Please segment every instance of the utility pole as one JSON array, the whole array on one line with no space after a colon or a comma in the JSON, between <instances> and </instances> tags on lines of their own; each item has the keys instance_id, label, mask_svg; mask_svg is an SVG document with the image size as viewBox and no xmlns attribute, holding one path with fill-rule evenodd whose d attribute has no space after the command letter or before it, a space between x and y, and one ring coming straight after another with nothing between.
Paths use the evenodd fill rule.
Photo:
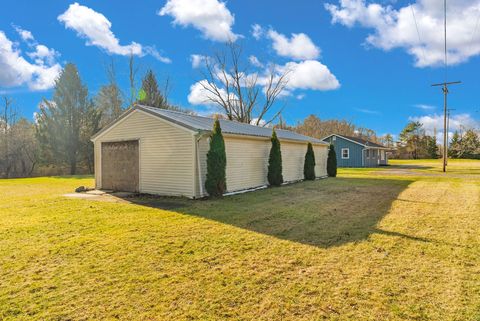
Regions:
<instances>
[{"instance_id":1,"label":"utility pole","mask_svg":"<svg viewBox=\"0 0 480 321\"><path fill-rule=\"evenodd\" d=\"M448 164L448 157L449 143L449 139L448 134L449 136L449 126L450 112L456 110L456 109L449 108L448 110L447 108L447 124L446 128L447 136L447 166Z\"/></svg>"},{"instance_id":2,"label":"utility pole","mask_svg":"<svg viewBox=\"0 0 480 321\"><path fill-rule=\"evenodd\" d=\"M435 84L431 85L434 86L442 86L442 90L444 95L444 122L443 153L443 172L446 172L447 159L447 155L448 149L447 151L448 136L447 129L448 131L447 120L447 113L448 109L447 98L449 92L448 87L450 85L459 84L462 82L460 81L456 81L454 82L447 82Z\"/></svg>"},{"instance_id":3,"label":"utility pole","mask_svg":"<svg viewBox=\"0 0 480 321\"><path fill-rule=\"evenodd\" d=\"M448 142L447 135L448 137L447 128L447 97L449 92L448 87L449 85L460 84L462 81L447 82L447 69L448 65L447 60L447 0L444 0L444 42L445 76L445 81L442 83L434 84L431 86L442 86L442 90L444 95L444 122L443 153L443 172L446 172L447 158L447 140Z\"/></svg>"}]
</instances>

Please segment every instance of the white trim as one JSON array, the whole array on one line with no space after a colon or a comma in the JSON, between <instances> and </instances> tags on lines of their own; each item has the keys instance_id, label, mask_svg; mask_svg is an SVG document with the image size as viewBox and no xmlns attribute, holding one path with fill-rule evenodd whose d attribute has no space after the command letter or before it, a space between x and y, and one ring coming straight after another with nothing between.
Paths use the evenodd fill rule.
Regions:
<instances>
[{"instance_id":1,"label":"white trim","mask_svg":"<svg viewBox=\"0 0 480 321\"><path fill-rule=\"evenodd\" d=\"M350 149L348 148L342 148L341 151L341 158L344 159L350 159ZM347 153L347 155L348 156L344 157L344 151L348 152Z\"/></svg>"},{"instance_id":2,"label":"white trim","mask_svg":"<svg viewBox=\"0 0 480 321\"><path fill-rule=\"evenodd\" d=\"M198 180L199 188L199 196L200 198L206 196L206 194L204 191L204 183L202 180L201 162L200 158L199 145L198 145L200 140L204 137L204 134L199 134L198 136L196 135L194 136L195 148L195 152L197 167ZM193 196L196 197L196 195Z\"/></svg>"},{"instance_id":3,"label":"white trim","mask_svg":"<svg viewBox=\"0 0 480 321\"><path fill-rule=\"evenodd\" d=\"M323 141L333 136L336 136L351 142L369 149L377 149L390 150L390 148L386 147L381 147L366 145L360 143L347 138L341 135L336 134L332 134L330 135L325 137L321 139Z\"/></svg>"},{"instance_id":4,"label":"white trim","mask_svg":"<svg viewBox=\"0 0 480 321\"><path fill-rule=\"evenodd\" d=\"M138 192L141 193L142 193L143 189L142 176L142 160L143 140L140 138L138 138L138 163L139 161L138 168L138 180L139 178L138 185Z\"/></svg>"},{"instance_id":5,"label":"white trim","mask_svg":"<svg viewBox=\"0 0 480 321\"><path fill-rule=\"evenodd\" d=\"M336 136L351 142L364 147L369 147L365 145L360 143L347 138L337 134L332 134L330 135L325 137L321 140L324 140L333 136Z\"/></svg>"}]
</instances>

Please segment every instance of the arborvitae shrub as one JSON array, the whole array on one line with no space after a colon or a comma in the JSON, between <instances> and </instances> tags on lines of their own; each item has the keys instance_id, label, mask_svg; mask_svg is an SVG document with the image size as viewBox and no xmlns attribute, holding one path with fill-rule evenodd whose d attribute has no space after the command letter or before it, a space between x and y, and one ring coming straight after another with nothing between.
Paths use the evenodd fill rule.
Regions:
<instances>
[{"instance_id":1,"label":"arborvitae shrub","mask_svg":"<svg viewBox=\"0 0 480 321\"><path fill-rule=\"evenodd\" d=\"M315 157L313 147L311 143L309 142L307 147L307 151L305 156L304 167L304 179L307 180L315 180Z\"/></svg>"},{"instance_id":2,"label":"arborvitae shrub","mask_svg":"<svg viewBox=\"0 0 480 321\"><path fill-rule=\"evenodd\" d=\"M337 162L335 149L333 144L331 144L329 148L329 150L327 162L327 172L328 176L332 177L336 177L337 173Z\"/></svg>"},{"instance_id":3,"label":"arborvitae shrub","mask_svg":"<svg viewBox=\"0 0 480 321\"><path fill-rule=\"evenodd\" d=\"M268 181L270 185L275 186L279 186L283 183L282 168L282 164L281 149L280 142L277 137L275 130L273 130L271 140L272 144L269 157L268 170Z\"/></svg>"},{"instance_id":4,"label":"arborvitae shrub","mask_svg":"<svg viewBox=\"0 0 480 321\"><path fill-rule=\"evenodd\" d=\"M219 121L217 118L214 123L214 124L210 142L210 148L207 154L207 172L205 184L205 187L209 195L213 197L221 197L226 190L226 160L225 145Z\"/></svg>"}]
</instances>

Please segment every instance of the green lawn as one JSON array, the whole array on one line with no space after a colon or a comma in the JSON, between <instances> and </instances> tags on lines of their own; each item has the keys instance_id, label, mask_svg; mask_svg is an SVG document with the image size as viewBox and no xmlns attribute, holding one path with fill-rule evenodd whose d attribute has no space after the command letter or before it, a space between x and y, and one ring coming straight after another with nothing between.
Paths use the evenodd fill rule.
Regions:
<instances>
[{"instance_id":1,"label":"green lawn","mask_svg":"<svg viewBox=\"0 0 480 321\"><path fill-rule=\"evenodd\" d=\"M213 200L194 201L174 198L152 198L128 199L119 203L67 198L62 195L81 185L93 185L90 177L0 180L0 320L330 320L480 320L480 161L450 161L448 174L440 173L441 160L425 161L392 161L393 166L377 169L340 169L338 178L306 182Z\"/></svg>"}]
</instances>

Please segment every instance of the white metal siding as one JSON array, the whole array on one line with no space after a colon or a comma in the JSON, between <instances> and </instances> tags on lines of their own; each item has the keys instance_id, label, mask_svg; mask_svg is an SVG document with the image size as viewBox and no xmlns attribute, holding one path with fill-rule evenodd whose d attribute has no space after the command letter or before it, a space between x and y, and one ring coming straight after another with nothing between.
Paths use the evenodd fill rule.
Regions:
<instances>
[{"instance_id":1,"label":"white metal siding","mask_svg":"<svg viewBox=\"0 0 480 321\"><path fill-rule=\"evenodd\" d=\"M316 177L322 177L327 176L327 166L328 150L328 146L318 145L313 145L315 156L316 165L315 168L315 173Z\"/></svg>"},{"instance_id":2,"label":"white metal siding","mask_svg":"<svg viewBox=\"0 0 480 321\"><path fill-rule=\"evenodd\" d=\"M267 177L269 152L271 147L270 139L266 138L235 137L224 135L227 160L226 174L227 178L227 191L230 192L262 186L268 184ZM301 142L281 141L282 157L282 162L284 181L295 181L303 179L303 175L304 159L307 148L307 142ZM328 146L320 145L314 145L314 149L316 161L316 176L321 177L326 175L326 159L328 150ZM206 155L209 149L209 144L208 137L204 137L198 141L198 148L200 163L201 183L203 187L206 177ZM200 187L197 178L195 187L197 197L204 196L206 192L202 195L200 191Z\"/></svg>"},{"instance_id":3,"label":"white metal siding","mask_svg":"<svg viewBox=\"0 0 480 321\"><path fill-rule=\"evenodd\" d=\"M305 156L307 149L307 143L301 143L281 142L282 160L282 170L283 178L285 182L296 181L304 179L304 172L303 174L304 166Z\"/></svg>"},{"instance_id":4,"label":"white metal siding","mask_svg":"<svg viewBox=\"0 0 480 321\"><path fill-rule=\"evenodd\" d=\"M136 110L98 138L95 142L95 168L97 188L101 188L101 142L108 141L117 141L139 139L140 177L139 192L165 195L194 196L193 178L194 170L194 149L192 133L168 122L140 111Z\"/></svg>"}]
</instances>

